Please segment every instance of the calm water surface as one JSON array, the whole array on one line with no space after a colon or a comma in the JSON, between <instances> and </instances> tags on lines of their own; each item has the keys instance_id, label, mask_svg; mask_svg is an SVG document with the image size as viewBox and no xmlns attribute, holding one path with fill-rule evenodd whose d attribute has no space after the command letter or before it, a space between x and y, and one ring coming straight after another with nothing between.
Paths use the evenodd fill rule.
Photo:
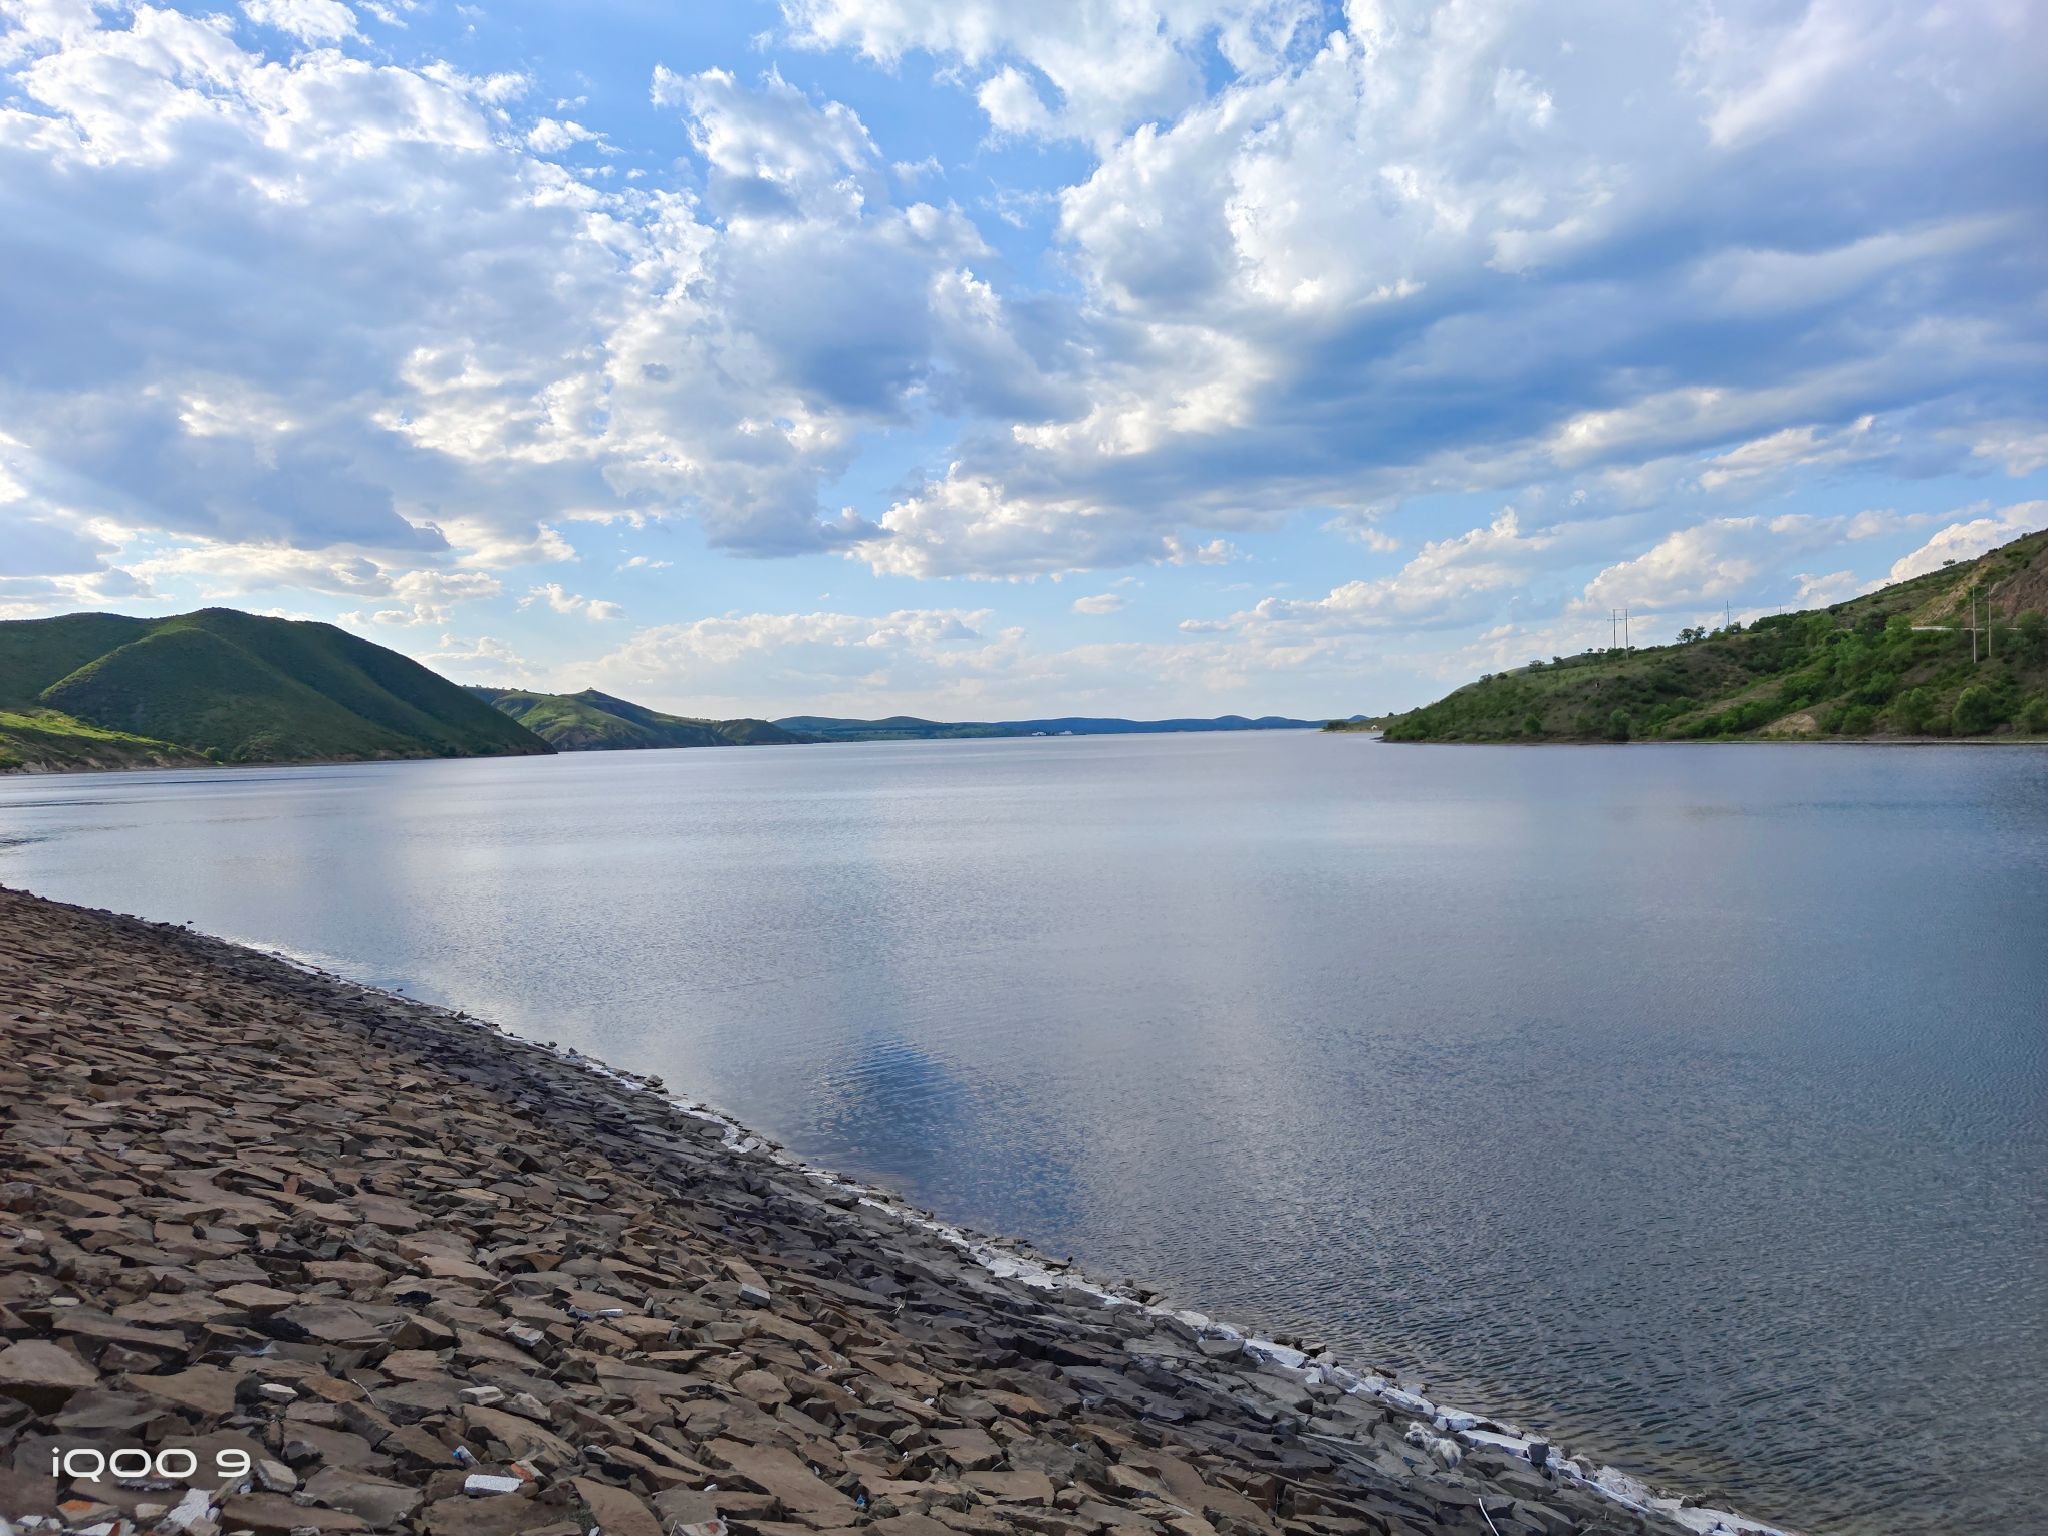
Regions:
<instances>
[{"instance_id":1,"label":"calm water surface","mask_svg":"<svg viewBox=\"0 0 2048 1536\"><path fill-rule=\"evenodd\" d=\"M0 881L270 945L667 1077L822 1163L897 1187L926 1205L1272 1330L1298 1330L1426 1380L1443 1399L1510 1415L1620 1465L1817 1532L2041 1531L2048 1427L2048 753L2031 749L1803 747L1394 748L1354 738L1273 734L744 749L0 781Z\"/></svg>"}]
</instances>

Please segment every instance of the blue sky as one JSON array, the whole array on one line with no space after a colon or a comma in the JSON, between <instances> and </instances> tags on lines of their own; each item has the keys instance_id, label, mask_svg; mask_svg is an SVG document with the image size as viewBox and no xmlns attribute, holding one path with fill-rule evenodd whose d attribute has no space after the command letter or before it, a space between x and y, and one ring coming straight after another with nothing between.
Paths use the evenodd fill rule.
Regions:
<instances>
[{"instance_id":1,"label":"blue sky","mask_svg":"<svg viewBox=\"0 0 2048 1536\"><path fill-rule=\"evenodd\" d=\"M1302 0L794 0L757 4L261 0L166 7L0 0L0 617L227 604L336 622L464 680L607 689L697 714L1353 713L1414 705L1481 671L1604 642L1609 608L1628 604L1643 640L1698 622L1831 601L2048 524L2047 20L2032 3L1306 3Z\"/></svg>"}]
</instances>

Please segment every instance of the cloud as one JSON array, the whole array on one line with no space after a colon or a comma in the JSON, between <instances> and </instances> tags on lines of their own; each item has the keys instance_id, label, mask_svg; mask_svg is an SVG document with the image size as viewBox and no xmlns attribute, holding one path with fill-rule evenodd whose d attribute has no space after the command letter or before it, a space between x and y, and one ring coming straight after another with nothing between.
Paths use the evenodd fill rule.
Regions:
<instances>
[{"instance_id":1,"label":"cloud","mask_svg":"<svg viewBox=\"0 0 2048 1536\"><path fill-rule=\"evenodd\" d=\"M42 616L57 610L78 608L103 609L114 603L124 606L162 601L145 580L118 566L90 572L23 576L0 573L0 619Z\"/></svg>"},{"instance_id":2,"label":"cloud","mask_svg":"<svg viewBox=\"0 0 2048 1536\"><path fill-rule=\"evenodd\" d=\"M1896 442L1896 438L1879 439L1873 431L1876 417L1867 414L1845 427L1832 430L1813 425L1784 428L1710 457L1698 477L1702 488L1711 491L1747 482L1773 478L1793 469L1846 465L1873 458Z\"/></svg>"},{"instance_id":3,"label":"cloud","mask_svg":"<svg viewBox=\"0 0 2048 1536\"><path fill-rule=\"evenodd\" d=\"M0 541L0 576L49 576L99 572L117 547L71 519L55 515L36 518L6 518L6 537Z\"/></svg>"},{"instance_id":4,"label":"cloud","mask_svg":"<svg viewBox=\"0 0 2048 1536\"><path fill-rule=\"evenodd\" d=\"M1971 447L1973 456L1999 463L2007 474L2014 477L2028 475L2048 466L2048 426L2011 423L1982 431Z\"/></svg>"},{"instance_id":5,"label":"cloud","mask_svg":"<svg viewBox=\"0 0 2048 1536\"><path fill-rule=\"evenodd\" d=\"M934 646L982 639L976 626L987 621L989 610L901 610L875 617L832 612L734 614L642 629L607 659L614 666L661 671L685 671L700 664L730 662L746 654L811 647L874 653L910 648L924 650Z\"/></svg>"},{"instance_id":6,"label":"cloud","mask_svg":"<svg viewBox=\"0 0 2048 1536\"><path fill-rule=\"evenodd\" d=\"M1719 520L1678 530L1661 539L1645 553L1606 567L1586 585L1581 602L1588 607L1660 608L1747 596L1761 574L1777 540L1769 523L1758 517Z\"/></svg>"},{"instance_id":7,"label":"cloud","mask_svg":"<svg viewBox=\"0 0 2048 1536\"><path fill-rule=\"evenodd\" d=\"M1791 571L1792 564L1816 555L1840 555L1847 544L1895 536L1936 520L1930 515L1868 510L1852 515L1779 514L1717 518L1671 531L1641 554L1603 567L1586 585L1575 606L1592 612L1617 607L1656 610L1729 604L1783 603L1806 607L1840 600L1855 580L1847 570L1820 576Z\"/></svg>"},{"instance_id":8,"label":"cloud","mask_svg":"<svg viewBox=\"0 0 2048 1536\"><path fill-rule=\"evenodd\" d=\"M594 621L609 621L624 618L624 610L619 604L568 592L561 584L552 582L533 587L517 604L522 610L540 604L558 615L580 615Z\"/></svg>"},{"instance_id":9,"label":"cloud","mask_svg":"<svg viewBox=\"0 0 2048 1536\"><path fill-rule=\"evenodd\" d=\"M418 626L447 624L453 606L496 596L503 590L497 578L483 571L410 566L397 562L388 552L346 548L305 550L282 544L178 541L127 561L135 578L146 585L162 582L192 587L205 602L278 591L393 604L387 607L349 610L339 615L342 622L360 626Z\"/></svg>"},{"instance_id":10,"label":"cloud","mask_svg":"<svg viewBox=\"0 0 2048 1536\"><path fill-rule=\"evenodd\" d=\"M1592 0L1560 9L1402 3L1352 8L1342 29L1304 31L1288 7L925 7L902 0L817 0L783 7L794 37L892 62L920 49L963 71L999 129L1074 133L1090 144L1094 168L1060 193L1057 243L1083 290L1073 318L1082 344L1059 356L1041 408L960 438L949 471L889 510L877 568L904 573L1014 575L1143 559L1168 534L1264 527L1310 506L1343 520L1397 499L1573 482L1615 507L1653 505L1679 487L1747 497L1790 479L1884 464L1918 476L1963 468L2039 431L2048 336L2035 303L2048 220L2024 169L2048 154L2048 125L2028 104L2048 22L2027 8L1976 0L1931 13L1906 4L1649 8ZM1144 60L1184 60L1245 22L1287 42L1224 55L1219 84L1163 87ZM1067 53L1084 48L1136 67L1097 95ZM1983 421L2015 421L2011 436L1971 438Z\"/></svg>"},{"instance_id":11,"label":"cloud","mask_svg":"<svg viewBox=\"0 0 2048 1536\"><path fill-rule=\"evenodd\" d=\"M1888 581L1896 582L1932 572L1948 561L1970 559L2026 533L2048 527L2048 501L2034 500L2010 505L1988 514L1948 525L1935 533L1923 545L1897 560L1889 570Z\"/></svg>"},{"instance_id":12,"label":"cloud","mask_svg":"<svg viewBox=\"0 0 2048 1536\"><path fill-rule=\"evenodd\" d=\"M1364 546L1377 553L1391 553L1401 548L1401 541L1378 526L1392 509L1385 506L1372 506L1351 510L1325 522L1322 529Z\"/></svg>"},{"instance_id":13,"label":"cloud","mask_svg":"<svg viewBox=\"0 0 2048 1536\"><path fill-rule=\"evenodd\" d=\"M1797 585L1793 598L1794 605L1799 608L1824 607L1853 597L1866 588L1850 570L1841 570L1823 575L1800 573L1797 578Z\"/></svg>"},{"instance_id":14,"label":"cloud","mask_svg":"<svg viewBox=\"0 0 2048 1536\"><path fill-rule=\"evenodd\" d=\"M839 612L743 613L638 631L623 645L591 663L555 669L561 687L596 685L687 713L716 715L805 713L876 714L902 710L954 720L1017 718L1080 711L1170 714L1195 706L1213 711L1270 708L1275 660L1286 657L1292 685L1339 698L1355 696L1367 659L1357 645L1338 639L1304 648L1228 635L1042 648L1019 626L994 627L988 610L935 609L864 615Z\"/></svg>"},{"instance_id":15,"label":"cloud","mask_svg":"<svg viewBox=\"0 0 2048 1536\"><path fill-rule=\"evenodd\" d=\"M388 578L388 595L398 600L399 606L380 610L343 613L341 621L358 625L436 626L448 624L453 605L499 595L503 587L494 577L478 572L446 572L431 570L412 570Z\"/></svg>"},{"instance_id":16,"label":"cloud","mask_svg":"<svg viewBox=\"0 0 2048 1536\"><path fill-rule=\"evenodd\" d=\"M505 641L486 635L464 640L444 632L436 649L417 657L422 663L438 670L464 671L524 679L534 676L535 668Z\"/></svg>"},{"instance_id":17,"label":"cloud","mask_svg":"<svg viewBox=\"0 0 2048 1536\"><path fill-rule=\"evenodd\" d=\"M782 38L896 67L917 54L937 88L978 101L992 136L1045 141L1043 153L1002 150L1004 182L972 195L1017 227L998 251L925 163L777 72L648 63L658 130L615 186L561 160L611 148L561 86L517 71L481 75L420 51L402 63L343 0L250 0L236 15L17 5L0 40L0 518L74 530L117 527L164 551L300 551L310 592L366 560L389 588L392 572L491 571L574 560L572 519L633 524L692 516L713 550L777 557L832 552L887 578L1025 578L1242 559L1260 535L1310 515L1329 533L1384 555L1419 553L1381 579L1245 621L1240 631L1330 637L1594 600L1608 588L1697 593L1754 561L1758 580L1790 583L1769 529L1658 544L1828 475L2032 474L2044 464L2047 208L2032 190L2048 127L2034 104L2047 24L2039 6L1742 0L1700 9L1575 0L1560 9L1467 0L1357 3L1339 15L1306 0L782 0ZM1516 529L1429 540L1407 524L1434 496L1520 507ZM434 625L438 601L367 603ZM1540 517L1574 491L1586 499L1569 524Z\"/></svg>"},{"instance_id":18,"label":"cloud","mask_svg":"<svg viewBox=\"0 0 2048 1536\"><path fill-rule=\"evenodd\" d=\"M252 22L281 31L306 43L336 43L359 35L355 15L341 0L243 0L242 11Z\"/></svg>"},{"instance_id":19,"label":"cloud","mask_svg":"<svg viewBox=\"0 0 2048 1536\"><path fill-rule=\"evenodd\" d=\"M437 60L410 67L356 56L351 12L336 0L250 0L250 18L314 49L278 53L217 21L145 5L119 15L47 5L21 10L0 54L0 182L8 191L0 232L0 330L10 337L0 403L37 506L63 505L142 528L230 543L430 551L460 527L479 562L553 557L545 527L564 508L700 519L713 546L766 555L833 547L875 532L859 515L820 514L819 488L845 471L867 430L907 419L934 380L1021 357L1003 344L999 303L956 316L947 293L985 249L967 218L945 207L893 204L876 146L848 107L812 100L773 74L751 84L716 70L653 79L705 181L601 191L547 157L596 136L567 117L521 117L524 75L473 76Z\"/></svg>"},{"instance_id":20,"label":"cloud","mask_svg":"<svg viewBox=\"0 0 2048 1536\"><path fill-rule=\"evenodd\" d=\"M1073 612L1084 615L1099 616L1116 613L1126 606L1127 600L1122 594L1114 592L1104 592L1075 598L1071 606Z\"/></svg>"},{"instance_id":21,"label":"cloud","mask_svg":"<svg viewBox=\"0 0 2048 1536\"><path fill-rule=\"evenodd\" d=\"M525 143L538 154L551 156L558 155L580 143L602 143L602 136L573 121L541 117L526 134Z\"/></svg>"},{"instance_id":22,"label":"cloud","mask_svg":"<svg viewBox=\"0 0 2048 1536\"><path fill-rule=\"evenodd\" d=\"M1168 533L1162 540L1160 562L1174 566L1197 565L1217 566L1229 564L1246 558L1244 551L1226 539L1216 538L1198 544L1182 539L1179 535Z\"/></svg>"},{"instance_id":23,"label":"cloud","mask_svg":"<svg viewBox=\"0 0 2048 1536\"><path fill-rule=\"evenodd\" d=\"M1053 132L1055 120L1029 78L1015 67L1007 65L982 83L977 92L977 100L988 117L992 128L998 135L1043 136Z\"/></svg>"},{"instance_id":24,"label":"cloud","mask_svg":"<svg viewBox=\"0 0 2048 1536\"><path fill-rule=\"evenodd\" d=\"M1606 530L1593 523L1569 523L1525 531L1516 508L1504 507L1488 526L1427 543L1394 574L1370 580L1350 580L1313 599L1266 598L1236 620L1249 628L1308 628L1322 631L1441 627L1474 622L1493 612L1504 594L1521 592L1541 573L1577 557Z\"/></svg>"},{"instance_id":25,"label":"cloud","mask_svg":"<svg viewBox=\"0 0 2048 1536\"><path fill-rule=\"evenodd\" d=\"M1228 0L1214 4L1107 5L1085 0L1050 0L1023 7L991 0L782 0L786 33L801 46L850 49L892 67L908 53L922 51L974 72L1003 59L975 90L996 130L1050 137L1101 138L1148 119L1173 116L1202 95L1205 57L1219 55L1238 73L1267 71L1320 21L1320 7L1303 0ZM1046 104L1019 64L1043 78L1057 109Z\"/></svg>"}]
</instances>

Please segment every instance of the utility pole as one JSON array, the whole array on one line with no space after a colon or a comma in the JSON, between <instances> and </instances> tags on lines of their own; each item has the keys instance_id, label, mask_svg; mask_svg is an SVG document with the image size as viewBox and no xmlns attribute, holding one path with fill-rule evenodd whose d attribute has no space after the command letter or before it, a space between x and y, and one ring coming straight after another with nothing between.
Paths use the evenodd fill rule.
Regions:
<instances>
[{"instance_id":1,"label":"utility pole","mask_svg":"<svg viewBox=\"0 0 2048 1536\"><path fill-rule=\"evenodd\" d=\"M1974 585L1971 591L1971 618L1972 656L1973 666L1979 663L1978 644L1977 591Z\"/></svg>"},{"instance_id":2,"label":"utility pole","mask_svg":"<svg viewBox=\"0 0 2048 1536\"><path fill-rule=\"evenodd\" d=\"M1629 633L1629 608L1623 607L1623 647L1625 651L1631 648Z\"/></svg>"}]
</instances>

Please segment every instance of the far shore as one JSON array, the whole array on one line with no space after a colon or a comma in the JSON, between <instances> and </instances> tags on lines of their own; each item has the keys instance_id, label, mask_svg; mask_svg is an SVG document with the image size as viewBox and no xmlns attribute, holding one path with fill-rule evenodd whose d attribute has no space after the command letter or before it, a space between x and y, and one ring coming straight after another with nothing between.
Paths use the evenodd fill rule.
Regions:
<instances>
[{"instance_id":1,"label":"far shore","mask_svg":"<svg viewBox=\"0 0 2048 1536\"><path fill-rule=\"evenodd\" d=\"M0 780L137 772L179 772L420 763L633 757L649 753L762 751L809 747L836 747L968 744L986 745L995 742L1067 741L1192 736L1253 736L1319 733L1328 726L1264 727L1256 731L1224 729L1159 732L1098 732L1065 734L938 737L907 737L887 740L826 740L799 742L734 743L716 746L660 746L519 753L270 759L250 761L208 761L45 767L32 764L0 768Z\"/></svg>"}]
</instances>

